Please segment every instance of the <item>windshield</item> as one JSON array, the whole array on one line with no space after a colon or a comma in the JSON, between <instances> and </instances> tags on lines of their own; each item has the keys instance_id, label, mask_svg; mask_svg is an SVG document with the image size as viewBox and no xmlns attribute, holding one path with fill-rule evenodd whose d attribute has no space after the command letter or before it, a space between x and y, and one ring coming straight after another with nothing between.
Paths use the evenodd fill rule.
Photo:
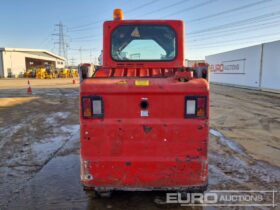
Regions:
<instances>
[{"instance_id":1,"label":"windshield","mask_svg":"<svg viewBox=\"0 0 280 210\"><path fill-rule=\"evenodd\" d=\"M132 60L152 60L169 61L175 59L176 55L176 34L174 30L170 27L165 25L122 25L113 31L112 36L112 42L111 50L112 58L119 61Z\"/></svg>"}]
</instances>

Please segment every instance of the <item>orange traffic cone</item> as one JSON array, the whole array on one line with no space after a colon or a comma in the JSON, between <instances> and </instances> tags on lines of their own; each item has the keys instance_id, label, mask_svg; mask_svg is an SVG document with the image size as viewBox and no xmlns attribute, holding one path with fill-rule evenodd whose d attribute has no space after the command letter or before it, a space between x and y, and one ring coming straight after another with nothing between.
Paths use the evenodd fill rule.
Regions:
<instances>
[{"instance_id":1,"label":"orange traffic cone","mask_svg":"<svg viewBox=\"0 0 280 210\"><path fill-rule=\"evenodd\" d=\"M27 89L27 93L29 94L32 94L32 89L30 85L30 83Z\"/></svg>"},{"instance_id":2,"label":"orange traffic cone","mask_svg":"<svg viewBox=\"0 0 280 210\"><path fill-rule=\"evenodd\" d=\"M73 80L73 84L76 84L76 82L74 78Z\"/></svg>"}]
</instances>

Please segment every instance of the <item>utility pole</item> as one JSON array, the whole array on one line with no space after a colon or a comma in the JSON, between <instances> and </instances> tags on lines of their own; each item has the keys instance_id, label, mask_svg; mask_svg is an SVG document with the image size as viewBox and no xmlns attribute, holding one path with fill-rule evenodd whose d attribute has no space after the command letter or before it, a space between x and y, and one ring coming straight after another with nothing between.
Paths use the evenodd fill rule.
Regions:
<instances>
[{"instance_id":1,"label":"utility pole","mask_svg":"<svg viewBox=\"0 0 280 210\"><path fill-rule=\"evenodd\" d=\"M71 66L74 66L75 65L75 61L76 59L72 57L72 58L68 60L71 62Z\"/></svg>"},{"instance_id":2,"label":"utility pole","mask_svg":"<svg viewBox=\"0 0 280 210\"><path fill-rule=\"evenodd\" d=\"M81 54L85 51L91 51L91 49L84 49L81 47L78 49L74 49L79 51L80 59L80 63L83 63L83 54Z\"/></svg>"},{"instance_id":3,"label":"utility pole","mask_svg":"<svg viewBox=\"0 0 280 210\"><path fill-rule=\"evenodd\" d=\"M92 57L91 59L92 55L92 50L93 52L94 48L88 49L84 49L81 47L77 49L70 48L70 50L77 51L79 52L80 59L80 63L83 63L83 54L82 53L87 51L90 52L90 64L92 61L91 62Z\"/></svg>"},{"instance_id":4,"label":"utility pole","mask_svg":"<svg viewBox=\"0 0 280 210\"><path fill-rule=\"evenodd\" d=\"M82 51L83 51L81 47L77 50L79 50L80 58L80 63L83 63L82 58Z\"/></svg>"},{"instance_id":5,"label":"utility pole","mask_svg":"<svg viewBox=\"0 0 280 210\"><path fill-rule=\"evenodd\" d=\"M98 65L98 58L96 57L94 57L94 64L97 65Z\"/></svg>"},{"instance_id":6,"label":"utility pole","mask_svg":"<svg viewBox=\"0 0 280 210\"><path fill-rule=\"evenodd\" d=\"M65 25L62 24L62 22L58 23L60 24L55 24L55 27L59 28L58 29L58 33L52 34L54 36L58 36L58 41L54 43L59 45L58 54L66 59L66 65L68 65L68 60L67 56L68 56L67 50L69 46L66 42L65 38L65 34L64 29L65 29Z\"/></svg>"},{"instance_id":7,"label":"utility pole","mask_svg":"<svg viewBox=\"0 0 280 210\"><path fill-rule=\"evenodd\" d=\"M92 54L92 50L90 50L90 63L93 63Z\"/></svg>"}]
</instances>

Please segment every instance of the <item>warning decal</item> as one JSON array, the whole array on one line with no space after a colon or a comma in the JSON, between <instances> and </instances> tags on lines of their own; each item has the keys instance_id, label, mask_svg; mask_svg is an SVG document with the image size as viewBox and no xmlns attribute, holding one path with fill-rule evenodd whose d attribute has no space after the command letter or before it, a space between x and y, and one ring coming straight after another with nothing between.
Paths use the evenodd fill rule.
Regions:
<instances>
[{"instance_id":1,"label":"warning decal","mask_svg":"<svg viewBox=\"0 0 280 210\"><path fill-rule=\"evenodd\" d=\"M134 37L140 37L140 33L139 32L138 27L134 27L136 28L132 31L131 36Z\"/></svg>"}]
</instances>

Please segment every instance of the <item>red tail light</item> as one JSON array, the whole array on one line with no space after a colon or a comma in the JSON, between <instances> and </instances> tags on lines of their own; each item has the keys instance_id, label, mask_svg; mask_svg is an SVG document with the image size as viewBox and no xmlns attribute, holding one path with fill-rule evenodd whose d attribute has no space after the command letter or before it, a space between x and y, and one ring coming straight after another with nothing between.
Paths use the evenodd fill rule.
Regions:
<instances>
[{"instance_id":1,"label":"red tail light","mask_svg":"<svg viewBox=\"0 0 280 210\"><path fill-rule=\"evenodd\" d=\"M92 99L89 97L83 97L82 100L83 116L85 118L91 118L92 116Z\"/></svg>"},{"instance_id":2,"label":"red tail light","mask_svg":"<svg viewBox=\"0 0 280 210\"><path fill-rule=\"evenodd\" d=\"M198 97L197 100L197 114L196 112L197 117L205 117L206 115L206 98L204 97Z\"/></svg>"},{"instance_id":3,"label":"red tail light","mask_svg":"<svg viewBox=\"0 0 280 210\"><path fill-rule=\"evenodd\" d=\"M205 96L186 96L185 99L185 117L188 118L206 118L207 116L207 97Z\"/></svg>"},{"instance_id":4,"label":"red tail light","mask_svg":"<svg viewBox=\"0 0 280 210\"><path fill-rule=\"evenodd\" d=\"M98 96L90 96L86 97L83 97L82 100L82 112L83 118L103 118L104 114L103 100L102 97Z\"/></svg>"}]
</instances>

